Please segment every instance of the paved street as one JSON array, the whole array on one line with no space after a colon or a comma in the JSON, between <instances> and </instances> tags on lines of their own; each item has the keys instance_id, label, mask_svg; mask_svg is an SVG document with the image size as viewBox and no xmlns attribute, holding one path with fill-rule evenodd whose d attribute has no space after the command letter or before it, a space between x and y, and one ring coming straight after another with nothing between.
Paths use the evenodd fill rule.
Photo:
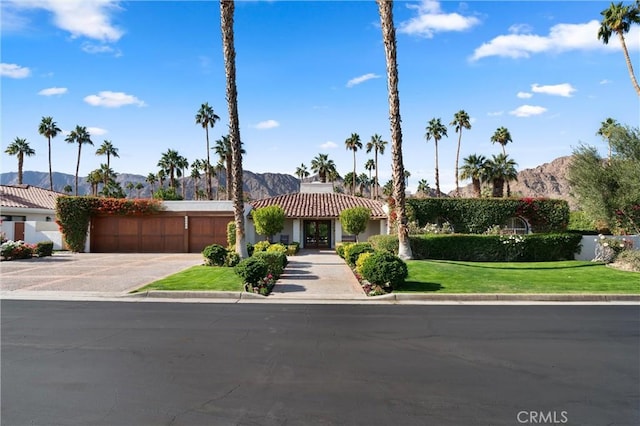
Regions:
<instances>
[{"instance_id":1,"label":"paved street","mask_svg":"<svg viewBox=\"0 0 640 426\"><path fill-rule=\"evenodd\" d=\"M1 419L2 425L457 425L518 425L534 416L574 425L640 425L640 318L638 306L455 306L223 304L2 301L1 306Z\"/></svg>"}]
</instances>

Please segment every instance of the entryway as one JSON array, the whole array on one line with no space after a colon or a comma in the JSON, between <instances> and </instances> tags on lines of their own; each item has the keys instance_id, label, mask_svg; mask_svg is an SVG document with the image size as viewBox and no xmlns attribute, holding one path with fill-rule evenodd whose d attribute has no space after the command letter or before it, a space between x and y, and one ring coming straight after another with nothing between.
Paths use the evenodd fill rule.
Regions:
<instances>
[{"instance_id":1,"label":"entryway","mask_svg":"<svg viewBox=\"0 0 640 426\"><path fill-rule=\"evenodd\" d=\"M304 248L309 249L327 249L331 248L331 220L304 220Z\"/></svg>"}]
</instances>

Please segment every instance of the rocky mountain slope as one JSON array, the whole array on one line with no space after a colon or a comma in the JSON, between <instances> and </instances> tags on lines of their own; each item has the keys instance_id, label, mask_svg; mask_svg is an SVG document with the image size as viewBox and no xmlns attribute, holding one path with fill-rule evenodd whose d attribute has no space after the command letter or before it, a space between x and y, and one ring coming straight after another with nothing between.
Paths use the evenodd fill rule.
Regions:
<instances>
[{"instance_id":1,"label":"rocky mountain slope","mask_svg":"<svg viewBox=\"0 0 640 426\"><path fill-rule=\"evenodd\" d=\"M565 199L575 208L575 202L570 195L570 189L566 178L566 174L571 158L570 156L565 156L531 169L524 169L518 173L518 180L511 183L512 193L517 196L530 197L541 197ZM299 180L292 175L275 173L255 173L248 171L244 171L244 191L248 194L249 198L255 200L290 193L296 193L299 189ZM118 175L117 180L121 185L125 193L129 193L125 186L129 181L134 184L141 183L145 186L139 194L135 189L131 191L131 196L149 197L152 190L143 175L123 174ZM45 188L49 187L49 173L41 172L25 171L23 179L24 183ZM54 173L54 189L62 193L65 185L74 186L75 178L72 174ZM0 184L17 184L17 172L0 173ZM190 178L186 178L186 199L193 199L194 187L194 181ZM90 193L91 189L85 178L80 177L80 194ZM471 184L461 188L462 196L473 196ZM213 181L214 191L218 185L217 176ZM204 180L200 180L199 185L200 190L204 188ZM221 186L225 186L225 177L221 175ZM314 180L309 178L304 181Z\"/></svg>"}]
</instances>

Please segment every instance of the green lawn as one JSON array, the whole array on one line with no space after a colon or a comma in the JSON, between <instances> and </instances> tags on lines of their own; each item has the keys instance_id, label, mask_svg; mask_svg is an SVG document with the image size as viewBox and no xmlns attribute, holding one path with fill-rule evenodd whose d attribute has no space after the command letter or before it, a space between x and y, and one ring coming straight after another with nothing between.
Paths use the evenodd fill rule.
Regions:
<instances>
[{"instance_id":1,"label":"green lawn","mask_svg":"<svg viewBox=\"0 0 640 426\"><path fill-rule=\"evenodd\" d=\"M243 291L242 279L234 273L234 268L224 267L214 267L198 265L190 268L154 282L135 291L139 292L151 290L171 290L194 291L208 290L211 291Z\"/></svg>"},{"instance_id":2,"label":"green lawn","mask_svg":"<svg viewBox=\"0 0 640 426\"><path fill-rule=\"evenodd\" d=\"M496 263L449 261L415 260L408 262L409 275L404 285L395 291L404 292L471 293L615 293L636 294L640 293L640 273L620 271L597 263L582 261L572 261L528 263Z\"/></svg>"}]
</instances>

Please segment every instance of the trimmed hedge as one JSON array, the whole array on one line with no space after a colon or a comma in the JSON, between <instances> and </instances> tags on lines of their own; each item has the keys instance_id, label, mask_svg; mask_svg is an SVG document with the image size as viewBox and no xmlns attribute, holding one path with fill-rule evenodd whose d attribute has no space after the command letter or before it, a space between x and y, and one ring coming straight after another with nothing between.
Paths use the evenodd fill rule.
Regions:
<instances>
[{"instance_id":1,"label":"trimmed hedge","mask_svg":"<svg viewBox=\"0 0 640 426\"><path fill-rule=\"evenodd\" d=\"M569 207L567 202L563 200L538 198L506 199L484 198L426 198L424 199L407 199L408 212L411 220L416 220L421 227L429 223L438 223L442 221L448 221L453 227L456 233L469 234L478 234L482 233L492 226L501 224L511 217L521 217L527 220L535 233L564 232L569 222Z\"/></svg>"},{"instance_id":2,"label":"trimmed hedge","mask_svg":"<svg viewBox=\"0 0 640 426\"><path fill-rule=\"evenodd\" d=\"M220 245L216 244L211 245L207 246L203 249L202 254L206 261L207 265L212 266L224 266L225 264L228 252L226 248Z\"/></svg>"},{"instance_id":3,"label":"trimmed hedge","mask_svg":"<svg viewBox=\"0 0 640 426\"><path fill-rule=\"evenodd\" d=\"M380 286L388 286L392 288L397 287L403 283L408 275L408 269L406 263L396 256L386 251L376 251L367 256L362 265L362 276L373 285Z\"/></svg>"},{"instance_id":4,"label":"trimmed hedge","mask_svg":"<svg viewBox=\"0 0 640 426\"><path fill-rule=\"evenodd\" d=\"M358 257L363 253L373 252L374 250L371 244L367 242L360 243L354 243L344 246L344 258L347 263L351 268L355 268Z\"/></svg>"},{"instance_id":5,"label":"trimmed hedge","mask_svg":"<svg viewBox=\"0 0 640 426\"><path fill-rule=\"evenodd\" d=\"M475 235L465 234L409 236L410 244L414 259L428 259L470 261L544 261L573 260L575 254L579 248L582 236L578 234L568 233L556 234L532 234L519 236L507 235ZM378 235L368 238L375 250L383 250L396 254L398 249L398 240L396 235Z\"/></svg>"}]
</instances>

